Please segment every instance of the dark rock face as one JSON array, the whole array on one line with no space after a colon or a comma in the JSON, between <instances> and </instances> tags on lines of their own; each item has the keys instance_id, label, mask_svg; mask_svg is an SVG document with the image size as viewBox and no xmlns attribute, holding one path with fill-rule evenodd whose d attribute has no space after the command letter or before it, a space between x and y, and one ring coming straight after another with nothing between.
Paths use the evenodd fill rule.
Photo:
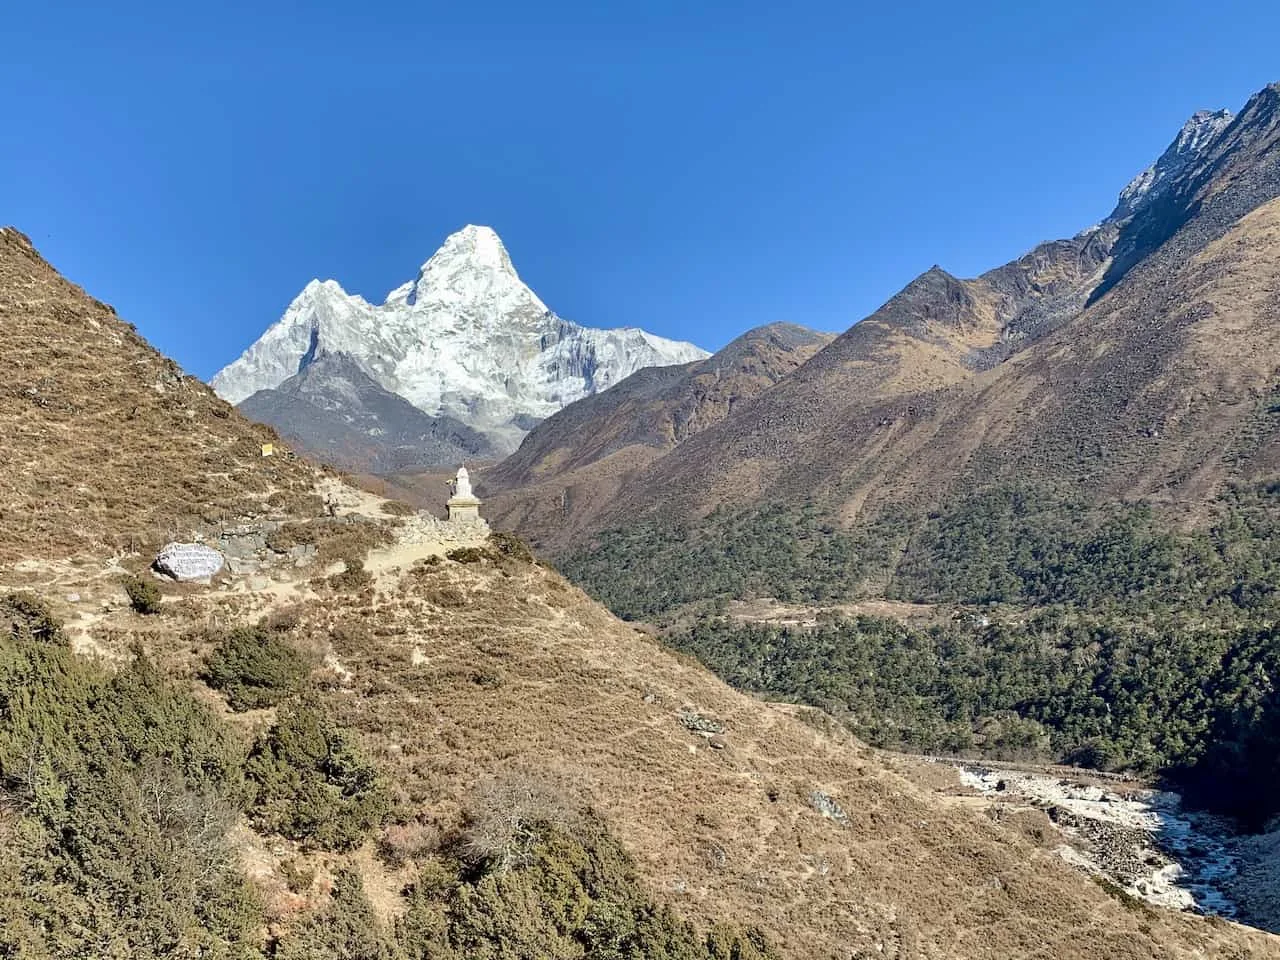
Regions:
<instances>
[{"instance_id":1,"label":"dark rock face","mask_svg":"<svg viewBox=\"0 0 1280 960\"><path fill-rule=\"evenodd\" d=\"M1135 178L1122 192L1116 207L1108 219L1113 222L1120 222L1136 214L1144 207L1164 194L1188 168L1200 159L1206 149L1231 122L1235 116L1226 109L1212 112L1200 110L1189 119L1173 142L1155 162Z\"/></svg>"},{"instance_id":2,"label":"dark rock face","mask_svg":"<svg viewBox=\"0 0 1280 960\"><path fill-rule=\"evenodd\" d=\"M985 274L981 278L998 297L997 313L1002 326L1001 341L992 347L974 352L972 360L977 368L982 369L1004 359L1028 341L1046 334L1080 314L1103 277L1119 232L1115 225L1108 223L1081 233L1074 238L1041 244L1019 259Z\"/></svg>"},{"instance_id":3,"label":"dark rock face","mask_svg":"<svg viewBox=\"0 0 1280 960\"><path fill-rule=\"evenodd\" d=\"M494 452L488 437L450 417L432 417L375 382L348 356L322 353L297 374L275 389L256 392L239 405L240 411L250 418L272 426L302 451L341 469L378 474L416 468L455 464L463 460L493 456Z\"/></svg>"},{"instance_id":4,"label":"dark rock face","mask_svg":"<svg viewBox=\"0 0 1280 960\"><path fill-rule=\"evenodd\" d=\"M1100 299L1140 263L1156 270L1184 260L1224 234L1243 215L1280 195L1280 85L1271 85L1254 96L1236 118L1186 162L1158 195L1151 197L1138 213L1122 225L1113 252L1113 260L1102 281L1091 295L1090 302ZM1176 237L1176 248L1161 249Z\"/></svg>"}]
</instances>

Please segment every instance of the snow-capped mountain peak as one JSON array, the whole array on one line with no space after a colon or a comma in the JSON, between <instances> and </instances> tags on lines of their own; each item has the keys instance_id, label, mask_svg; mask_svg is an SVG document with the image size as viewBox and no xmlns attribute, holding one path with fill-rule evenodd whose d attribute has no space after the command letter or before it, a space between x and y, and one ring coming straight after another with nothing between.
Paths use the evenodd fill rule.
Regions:
<instances>
[{"instance_id":1,"label":"snow-capped mountain peak","mask_svg":"<svg viewBox=\"0 0 1280 960\"><path fill-rule=\"evenodd\" d=\"M669 340L637 329L597 330L558 318L520 278L500 238L490 227L469 225L449 236L423 265L415 279L395 288L381 305L373 305L331 280L309 282L277 321L243 355L212 378L212 386L226 399L237 404L260 390L275 388L323 353L345 353L382 387L399 394L431 416L451 416L491 435L500 448L513 448L530 424L587 395L603 389L643 367L689 362L709 355L692 344Z\"/></svg>"},{"instance_id":2,"label":"snow-capped mountain peak","mask_svg":"<svg viewBox=\"0 0 1280 960\"><path fill-rule=\"evenodd\" d=\"M399 303L412 306L425 296L435 296L439 302L450 301L477 304L499 300L513 301L532 299L542 311L547 309L520 279L505 247L495 231L487 226L468 225L448 237L432 257L424 263L415 279L398 287L387 296L385 304Z\"/></svg>"},{"instance_id":3,"label":"snow-capped mountain peak","mask_svg":"<svg viewBox=\"0 0 1280 960\"><path fill-rule=\"evenodd\" d=\"M424 273L435 267L441 270L447 270L461 262L476 269L485 269L507 274L514 279L519 279L505 246L495 231L487 226L467 225L447 238L436 253L427 262L422 269Z\"/></svg>"}]
</instances>

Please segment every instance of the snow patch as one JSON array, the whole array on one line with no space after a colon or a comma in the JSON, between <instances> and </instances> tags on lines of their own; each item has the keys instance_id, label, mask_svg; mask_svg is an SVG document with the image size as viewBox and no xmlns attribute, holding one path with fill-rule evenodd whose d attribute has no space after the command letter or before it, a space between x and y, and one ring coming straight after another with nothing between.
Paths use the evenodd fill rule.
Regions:
<instances>
[{"instance_id":1,"label":"snow patch","mask_svg":"<svg viewBox=\"0 0 1280 960\"><path fill-rule=\"evenodd\" d=\"M1164 194L1181 174L1189 169L1210 143L1214 141L1234 120L1234 115L1226 109L1214 112L1200 111L1193 115L1184 125L1175 139L1158 160L1135 177L1121 192L1117 206L1109 218L1113 222L1126 219Z\"/></svg>"}]
</instances>

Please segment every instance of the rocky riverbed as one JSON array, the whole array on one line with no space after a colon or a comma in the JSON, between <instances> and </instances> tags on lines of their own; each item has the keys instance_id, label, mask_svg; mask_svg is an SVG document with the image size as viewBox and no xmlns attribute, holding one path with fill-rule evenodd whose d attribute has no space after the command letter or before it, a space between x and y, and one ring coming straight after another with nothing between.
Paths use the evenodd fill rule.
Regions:
<instances>
[{"instance_id":1,"label":"rocky riverbed","mask_svg":"<svg viewBox=\"0 0 1280 960\"><path fill-rule=\"evenodd\" d=\"M1221 916L1280 933L1280 823L1272 823L1270 832L1243 835L1230 820L1183 808L1179 794L1096 780L1083 773L1077 777L966 763L957 764L963 783L1003 805L1042 809L1063 836L1057 852L1076 867L1113 882L1133 896L1159 906Z\"/></svg>"}]
</instances>

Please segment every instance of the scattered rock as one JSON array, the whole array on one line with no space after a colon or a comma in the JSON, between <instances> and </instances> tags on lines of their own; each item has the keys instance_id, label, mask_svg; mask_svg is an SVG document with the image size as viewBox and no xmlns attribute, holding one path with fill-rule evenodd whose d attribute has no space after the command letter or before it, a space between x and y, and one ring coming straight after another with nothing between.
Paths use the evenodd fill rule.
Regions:
<instances>
[{"instance_id":1,"label":"scattered rock","mask_svg":"<svg viewBox=\"0 0 1280 960\"><path fill-rule=\"evenodd\" d=\"M68 593L65 598L67 602L72 603L78 603L81 598L79 593Z\"/></svg>"},{"instance_id":2,"label":"scattered rock","mask_svg":"<svg viewBox=\"0 0 1280 960\"><path fill-rule=\"evenodd\" d=\"M328 652L323 659L323 666L334 674L342 683L347 684L351 682L354 676L353 672L344 665L333 652Z\"/></svg>"},{"instance_id":3,"label":"scattered rock","mask_svg":"<svg viewBox=\"0 0 1280 960\"><path fill-rule=\"evenodd\" d=\"M267 535L279 527L279 524L267 521L253 524L245 524L224 528L218 538L218 547L227 557L246 558L252 557L265 548Z\"/></svg>"},{"instance_id":4,"label":"scattered rock","mask_svg":"<svg viewBox=\"0 0 1280 960\"><path fill-rule=\"evenodd\" d=\"M225 562L221 553L214 549L203 544L171 542L162 549L154 561L154 566L158 571L179 581L187 581L208 579L222 570Z\"/></svg>"},{"instance_id":5,"label":"scattered rock","mask_svg":"<svg viewBox=\"0 0 1280 960\"><path fill-rule=\"evenodd\" d=\"M687 729L693 732L707 735L722 734L725 730L724 725L715 719L708 717L686 708L679 716L680 723Z\"/></svg>"},{"instance_id":6,"label":"scattered rock","mask_svg":"<svg viewBox=\"0 0 1280 960\"><path fill-rule=\"evenodd\" d=\"M815 790L810 793L809 798L810 805L823 816L836 822L843 826L847 826L849 822L849 817L834 799L821 790Z\"/></svg>"},{"instance_id":7,"label":"scattered rock","mask_svg":"<svg viewBox=\"0 0 1280 960\"><path fill-rule=\"evenodd\" d=\"M714 734L708 738L708 744L712 749L721 750L727 748L728 742L722 735Z\"/></svg>"}]
</instances>

